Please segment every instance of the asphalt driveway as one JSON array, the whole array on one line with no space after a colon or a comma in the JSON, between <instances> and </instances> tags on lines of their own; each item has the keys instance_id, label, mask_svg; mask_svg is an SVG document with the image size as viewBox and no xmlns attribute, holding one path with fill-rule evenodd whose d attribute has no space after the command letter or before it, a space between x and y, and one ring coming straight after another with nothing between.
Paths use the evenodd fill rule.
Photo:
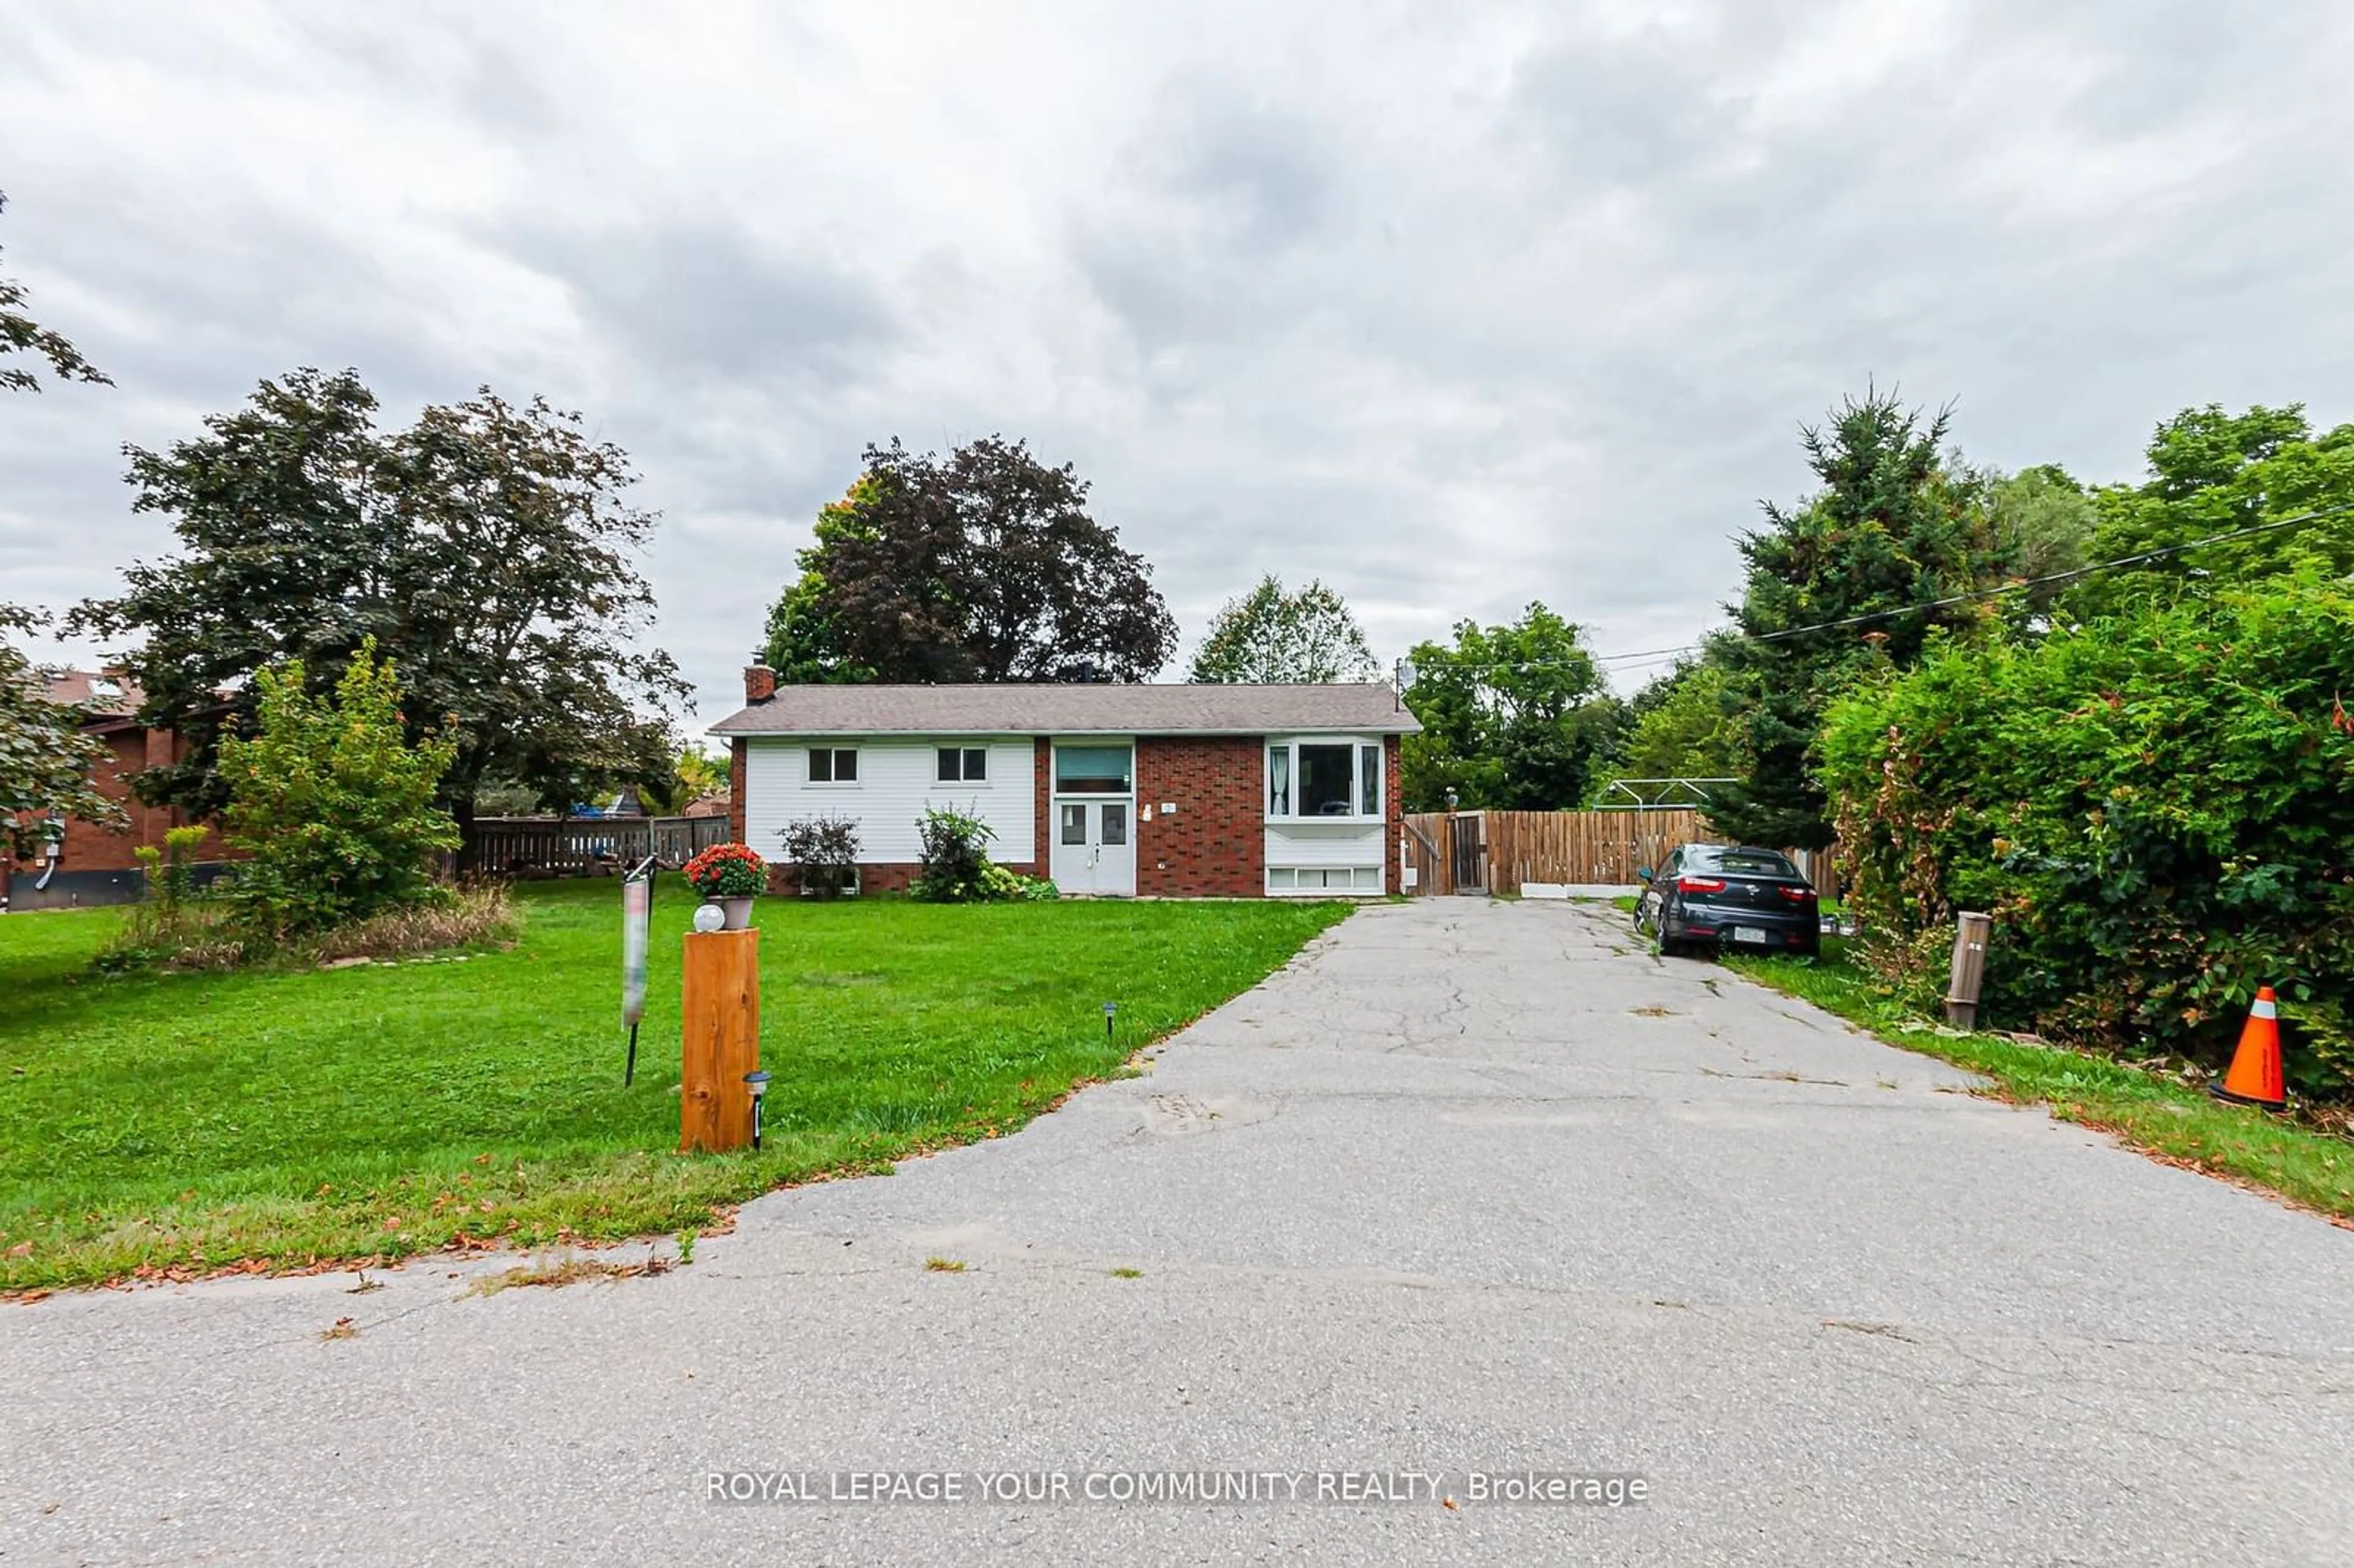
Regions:
<instances>
[{"instance_id":1,"label":"asphalt driveway","mask_svg":"<svg viewBox=\"0 0 2354 1568\"><path fill-rule=\"evenodd\" d=\"M358 1296L349 1276L71 1295L0 1312L0 1562L684 1561L856 1563L1024 1562L2319 1563L2354 1562L2354 1233L1969 1093L1967 1078L1703 963L1651 959L1606 907L1432 900L1363 909L1268 982L1164 1045L1142 1077L1090 1090L1013 1139L906 1165L897 1175L772 1195L664 1277L470 1297L444 1266L419 1262ZM1026 1473L1079 1487L1173 1470L1305 1477L1299 1502L713 1502L712 1472L788 1473L837 1490L844 1472ZM1649 1497L1625 1508L1476 1500L1471 1471L1640 1476ZM1313 1500L1322 1474L1349 1474L1399 1500Z\"/></svg>"}]
</instances>

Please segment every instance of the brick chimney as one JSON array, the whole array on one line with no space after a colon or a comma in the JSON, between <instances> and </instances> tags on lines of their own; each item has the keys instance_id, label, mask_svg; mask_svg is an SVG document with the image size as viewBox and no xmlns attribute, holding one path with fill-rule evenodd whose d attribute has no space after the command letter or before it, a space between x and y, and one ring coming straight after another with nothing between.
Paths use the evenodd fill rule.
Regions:
<instances>
[{"instance_id":1,"label":"brick chimney","mask_svg":"<svg viewBox=\"0 0 2354 1568\"><path fill-rule=\"evenodd\" d=\"M754 662L744 668L745 698L748 705L766 703L774 697L776 687L776 672L766 663L764 654L756 653Z\"/></svg>"}]
</instances>

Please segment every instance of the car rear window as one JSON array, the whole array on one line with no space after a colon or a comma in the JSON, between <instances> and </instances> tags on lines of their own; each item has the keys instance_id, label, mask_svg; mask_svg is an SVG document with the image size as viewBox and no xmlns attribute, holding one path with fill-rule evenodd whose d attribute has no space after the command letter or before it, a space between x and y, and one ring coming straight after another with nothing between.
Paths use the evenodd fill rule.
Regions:
<instances>
[{"instance_id":1,"label":"car rear window","mask_svg":"<svg viewBox=\"0 0 2354 1568\"><path fill-rule=\"evenodd\" d=\"M1799 874L1787 857L1773 852L1747 850L1718 850L1704 853L1702 857L1711 868L1736 874L1766 875L1797 878Z\"/></svg>"}]
</instances>

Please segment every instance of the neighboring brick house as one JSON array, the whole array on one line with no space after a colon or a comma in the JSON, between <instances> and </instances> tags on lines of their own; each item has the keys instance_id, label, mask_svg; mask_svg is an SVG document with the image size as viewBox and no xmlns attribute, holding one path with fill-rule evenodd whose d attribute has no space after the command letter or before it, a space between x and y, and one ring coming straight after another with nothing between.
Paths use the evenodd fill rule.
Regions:
<instances>
[{"instance_id":1,"label":"neighboring brick house","mask_svg":"<svg viewBox=\"0 0 2354 1568\"><path fill-rule=\"evenodd\" d=\"M48 695L58 704L85 706L84 730L103 739L111 755L95 771L99 791L122 804L130 820L122 830L69 820L56 863L37 860L10 865L5 850L0 850L0 904L14 911L134 901L143 891L144 878L134 852L143 844L162 848L164 832L187 821L178 809L146 806L133 796L128 779L144 769L181 759L186 745L175 732L142 726L135 716L143 698L140 691L106 674L71 671L53 673L48 679ZM221 848L217 831L199 852L198 879L208 879L219 870Z\"/></svg>"},{"instance_id":2,"label":"neighboring brick house","mask_svg":"<svg viewBox=\"0 0 2354 1568\"><path fill-rule=\"evenodd\" d=\"M917 871L917 818L927 806L956 807L993 828L992 858L1019 871L1052 877L1066 894L1125 896L1377 895L1400 890L1399 742L1420 727L1386 685L1108 684L786 685L759 664L746 670L746 707L713 727L731 747L731 825L737 838L774 860L781 828L817 814L854 818L862 841L861 888L871 892L903 888Z\"/></svg>"}]
</instances>

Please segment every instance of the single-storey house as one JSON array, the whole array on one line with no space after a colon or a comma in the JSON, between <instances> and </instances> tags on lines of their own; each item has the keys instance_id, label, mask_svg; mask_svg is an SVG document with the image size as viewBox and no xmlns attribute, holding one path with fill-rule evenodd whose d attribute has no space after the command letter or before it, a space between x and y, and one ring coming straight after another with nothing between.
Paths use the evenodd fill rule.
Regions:
<instances>
[{"instance_id":1,"label":"single-storey house","mask_svg":"<svg viewBox=\"0 0 2354 1568\"><path fill-rule=\"evenodd\" d=\"M993 830L992 859L1078 895L1203 896L1375 895L1400 891L1399 739L1420 727L1389 687L1380 684L777 684L773 672L758 664L746 671L746 707L713 726L731 746L731 821L737 838L772 860L781 856L780 830L813 815L854 818L860 831L862 890L902 889L918 872L917 818L927 807L952 808L978 817Z\"/></svg>"}]
</instances>

